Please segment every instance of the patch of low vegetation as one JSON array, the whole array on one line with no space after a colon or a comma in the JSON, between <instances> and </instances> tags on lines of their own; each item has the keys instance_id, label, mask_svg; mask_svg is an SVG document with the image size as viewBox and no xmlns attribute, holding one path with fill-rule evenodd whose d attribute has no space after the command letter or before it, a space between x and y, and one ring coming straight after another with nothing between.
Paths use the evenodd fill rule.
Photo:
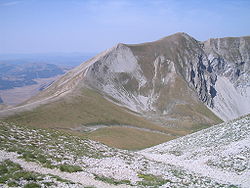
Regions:
<instances>
[{"instance_id":1,"label":"patch of low vegetation","mask_svg":"<svg viewBox=\"0 0 250 188\"><path fill-rule=\"evenodd\" d=\"M169 182L172 183L172 182L173 181L164 179L161 177L150 174L138 174L138 177L142 179L142 181L138 181L138 183L137 181L138 185L141 185L149 187L158 187L165 184Z\"/></svg>"},{"instance_id":2,"label":"patch of low vegetation","mask_svg":"<svg viewBox=\"0 0 250 188\"><path fill-rule=\"evenodd\" d=\"M2 184L3 185L7 185L9 187L14 187L33 188L48 187L53 186L57 186L58 183L70 184L74 184L73 182L60 178L60 177L48 174L49 175L43 175L38 173L26 171L18 164L13 162L10 160L5 160L1 162L0 163L0 188Z\"/></svg>"},{"instance_id":3,"label":"patch of low vegetation","mask_svg":"<svg viewBox=\"0 0 250 188\"><path fill-rule=\"evenodd\" d=\"M58 168L63 171L72 172L81 171L83 166L85 165L83 161L78 161L77 164L79 165L74 164L76 157L89 157L98 159L101 158L110 157L114 156L114 152L111 151L115 150L107 147L103 145L102 148L95 149L96 142L92 141L85 140L78 136L74 136L70 134L55 130L34 128L23 126L17 126L12 123L0 122L0 143L1 141L0 149L5 150L9 152L15 152L19 154L21 159L22 158L27 161L36 162L47 168Z\"/></svg>"},{"instance_id":4,"label":"patch of low vegetation","mask_svg":"<svg viewBox=\"0 0 250 188\"><path fill-rule=\"evenodd\" d=\"M26 171L24 171L20 165L9 160L6 160L0 163L0 183L2 184L6 184L9 186L15 186L19 185L19 182L22 181L28 182L32 181L39 181L43 180L44 176L40 174Z\"/></svg>"},{"instance_id":5,"label":"patch of low vegetation","mask_svg":"<svg viewBox=\"0 0 250 188\"><path fill-rule=\"evenodd\" d=\"M40 185L36 183L27 183L29 184L25 184L24 187L25 188L41 188L41 185Z\"/></svg>"},{"instance_id":6,"label":"patch of low vegetation","mask_svg":"<svg viewBox=\"0 0 250 188\"><path fill-rule=\"evenodd\" d=\"M55 183L53 182L45 182L42 184L46 187L55 186Z\"/></svg>"},{"instance_id":7,"label":"patch of low vegetation","mask_svg":"<svg viewBox=\"0 0 250 188\"><path fill-rule=\"evenodd\" d=\"M10 187L18 187L20 185L16 182L14 181L10 181L6 184Z\"/></svg>"},{"instance_id":8,"label":"patch of low vegetation","mask_svg":"<svg viewBox=\"0 0 250 188\"><path fill-rule=\"evenodd\" d=\"M21 167L19 164L13 163L13 162L9 160L6 160L0 163L0 183L5 183L13 182L12 180L16 179L16 177L15 173L23 169ZM12 184L14 183L10 183Z\"/></svg>"},{"instance_id":9,"label":"patch of low vegetation","mask_svg":"<svg viewBox=\"0 0 250 188\"><path fill-rule=\"evenodd\" d=\"M131 185L131 182L128 180L115 180L117 179L101 176L95 175L95 179L101 181L106 182L106 183L115 185L124 184Z\"/></svg>"},{"instance_id":10,"label":"patch of low vegetation","mask_svg":"<svg viewBox=\"0 0 250 188\"><path fill-rule=\"evenodd\" d=\"M48 175L57 181L60 182L68 184L76 184L74 182L67 180L55 175L49 174Z\"/></svg>"},{"instance_id":11,"label":"patch of low vegetation","mask_svg":"<svg viewBox=\"0 0 250 188\"><path fill-rule=\"evenodd\" d=\"M77 172L82 171L82 168L80 166L65 164L61 164L63 165L60 165L59 169L64 172L68 172L72 173L73 172Z\"/></svg>"}]
</instances>

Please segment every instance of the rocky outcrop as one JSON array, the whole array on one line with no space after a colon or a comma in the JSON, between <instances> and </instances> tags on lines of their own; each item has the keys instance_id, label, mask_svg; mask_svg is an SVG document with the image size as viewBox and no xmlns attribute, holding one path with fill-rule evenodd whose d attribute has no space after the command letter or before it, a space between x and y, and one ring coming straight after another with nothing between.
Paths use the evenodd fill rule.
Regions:
<instances>
[{"instance_id":1,"label":"rocky outcrop","mask_svg":"<svg viewBox=\"0 0 250 188\"><path fill-rule=\"evenodd\" d=\"M206 54L211 65L212 71L216 77L216 81L214 84L214 88L217 93L213 101L214 105L212 108L215 113L223 119L226 120L236 118L242 115L250 113L250 47L250 37L242 37L236 38L237 37L233 38L210 39L204 42L204 50Z\"/></svg>"},{"instance_id":2,"label":"rocky outcrop","mask_svg":"<svg viewBox=\"0 0 250 188\"><path fill-rule=\"evenodd\" d=\"M223 120L228 120L236 118L242 115L250 113L250 62L250 37L241 37L237 38L210 39L204 42L197 42L197 47L199 44L202 51L195 54L197 58L194 60L188 60L191 62L186 62L187 67L186 72L187 71L185 78L189 85L196 90L200 100L204 103Z\"/></svg>"},{"instance_id":3,"label":"rocky outcrop","mask_svg":"<svg viewBox=\"0 0 250 188\"><path fill-rule=\"evenodd\" d=\"M189 85L195 89L198 95L200 100L207 105L212 108L214 107L214 103L213 98L216 96L217 92L215 89L215 84L217 77L211 65L210 61L208 61L205 54L204 53L202 54L197 54L197 60L194 62L190 62L188 70L188 76L186 79L189 83Z\"/></svg>"}]
</instances>

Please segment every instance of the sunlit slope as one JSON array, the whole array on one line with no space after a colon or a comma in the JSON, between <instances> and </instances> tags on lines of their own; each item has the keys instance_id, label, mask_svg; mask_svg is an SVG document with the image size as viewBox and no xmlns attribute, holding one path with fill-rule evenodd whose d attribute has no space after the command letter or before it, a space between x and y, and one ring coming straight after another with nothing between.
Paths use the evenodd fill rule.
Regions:
<instances>
[{"instance_id":1,"label":"sunlit slope","mask_svg":"<svg viewBox=\"0 0 250 188\"><path fill-rule=\"evenodd\" d=\"M149 121L123 107L117 105L111 102L96 92L90 89L82 89L81 95L79 91L77 95L71 95L63 97L60 99L51 103L42 105L32 110L19 113L6 118L6 120L20 124L34 127L58 129L68 131L74 134L82 135L92 139L100 141L111 146L129 149L137 149L155 145L174 138L178 136L187 134L188 132L160 126ZM84 128L93 126L100 126L97 130L85 131ZM102 128L103 125L108 126L116 126L113 128L108 129L109 137L105 134L107 127ZM117 130L121 131L117 136ZM154 138L152 142L152 137Z\"/></svg>"}]
</instances>

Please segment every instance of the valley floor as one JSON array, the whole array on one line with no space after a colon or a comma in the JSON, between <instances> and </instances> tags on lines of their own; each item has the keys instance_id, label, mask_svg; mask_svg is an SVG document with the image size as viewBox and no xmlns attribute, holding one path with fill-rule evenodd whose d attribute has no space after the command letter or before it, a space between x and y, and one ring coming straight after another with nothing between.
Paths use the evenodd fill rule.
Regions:
<instances>
[{"instance_id":1,"label":"valley floor","mask_svg":"<svg viewBox=\"0 0 250 188\"><path fill-rule=\"evenodd\" d=\"M51 84L52 82L61 77L61 75L53 77L49 78L45 78L35 79L34 81L38 82L36 83L38 84L29 85L21 87L17 87L12 89L0 90L0 95L5 105L10 105L12 106L20 104L25 101L29 99L33 96L36 95L44 86L44 88Z\"/></svg>"},{"instance_id":2,"label":"valley floor","mask_svg":"<svg viewBox=\"0 0 250 188\"><path fill-rule=\"evenodd\" d=\"M250 187L250 117L246 116L241 119L218 125L212 127L147 149L136 152L111 148L94 141L83 139L80 137L58 131L47 129L40 129L15 125L12 123L0 122L0 186L6 187L13 185L26 188L30 184L36 184L41 187L134 187L231 187L241 187L246 188Z\"/></svg>"}]
</instances>

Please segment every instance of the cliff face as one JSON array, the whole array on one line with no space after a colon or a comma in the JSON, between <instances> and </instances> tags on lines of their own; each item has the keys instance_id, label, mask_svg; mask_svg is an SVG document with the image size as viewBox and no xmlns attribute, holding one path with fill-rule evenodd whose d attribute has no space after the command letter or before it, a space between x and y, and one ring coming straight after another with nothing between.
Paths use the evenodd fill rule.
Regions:
<instances>
[{"instance_id":1,"label":"cliff face","mask_svg":"<svg viewBox=\"0 0 250 188\"><path fill-rule=\"evenodd\" d=\"M198 58L195 62L190 64L186 78L196 90L201 101L205 103L214 113L224 120L228 120L236 118L242 115L250 113L250 95L249 91L250 75L250 37L240 37L238 38L232 38L212 39L199 43L204 53L197 54Z\"/></svg>"},{"instance_id":2,"label":"cliff face","mask_svg":"<svg viewBox=\"0 0 250 188\"><path fill-rule=\"evenodd\" d=\"M214 73L216 77L216 83L215 81L214 86L216 93L213 102L214 103L213 110L219 116L223 119L226 120L232 119L248 113L250 113L250 48L250 37L240 37L238 38L230 38L214 39L210 39L204 42L204 50L206 53L211 66Z\"/></svg>"}]
</instances>

